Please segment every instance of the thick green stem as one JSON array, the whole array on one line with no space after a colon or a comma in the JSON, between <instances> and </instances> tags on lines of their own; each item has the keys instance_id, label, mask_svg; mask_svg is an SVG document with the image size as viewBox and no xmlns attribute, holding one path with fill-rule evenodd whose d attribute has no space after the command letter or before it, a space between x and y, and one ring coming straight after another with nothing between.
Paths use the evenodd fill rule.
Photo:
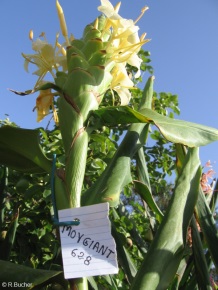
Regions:
<instances>
[{"instance_id":1,"label":"thick green stem","mask_svg":"<svg viewBox=\"0 0 218 290\"><path fill-rule=\"evenodd\" d=\"M88 134L86 130L86 126L87 118L91 110L96 110L98 108L102 93L108 85L109 79L104 69L103 63L98 63L105 59L103 51L97 58L97 64L93 61L92 56L96 51L102 51L102 41L98 39L94 40L93 34L89 42L86 38L83 49L76 47L76 42L72 42L72 46L67 48L68 75L62 74L57 75L56 84L61 88L62 93L58 101L60 127L66 156L65 171L61 184L64 191L59 194L63 196L59 198L59 205L68 208L80 207L81 193L85 171L88 145ZM84 290L88 289L87 278L71 279L71 289ZM86 46L94 43L91 48ZM93 62L89 63L89 62L91 58ZM95 28L94 33L98 32ZM59 209L61 208L57 205Z\"/></svg>"},{"instance_id":2,"label":"thick green stem","mask_svg":"<svg viewBox=\"0 0 218 290\"><path fill-rule=\"evenodd\" d=\"M80 207L80 203L81 193L86 165L86 161L88 145L88 135L84 128L82 128L78 133L78 134L75 138L75 140L72 145L71 149L68 155L66 162L66 169L65 178L66 182L67 192L70 193L72 205L72 207Z\"/></svg>"},{"instance_id":3,"label":"thick green stem","mask_svg":"<svg viewBox=\"0 0 218 290\"><path fill-rule=\"evenodd\" d=\"M7 185L8 180L7 179L8 173L8 169L9 168L5 167L0 168L3 170L2 178L0 180L0 230L1 232L4 223L5 215L5 197L4 192L5 188Z\"/></svg>"},{"instance_id":4,"label":"thick green stem","mask_svg":"<svg viewBox=\"0 0 218 290\"><path fill-rule=\"evenodd\" d=\"M85 127L85 122L89 111L99 106L94 95L89 93L83 94L80 97L84 99L84 103L71 101L76 98L69 97L69 92L68 90L64 92L64 96L61 96L58 103L59 109L60 128L63 140L65 151L66 156L65 171L65 175L63 178L64 196L63 200L68 201L68 207L80 207L80 199L84 176L86 164L86 160L88 144L88 134ZM66 205L63 206L66 208Z\"/></svg>"},{"instance_id":5,"label":"thick green stem","mask_svg":"<svg viewBox=\"0 0 218 290\"><path fill-rule=\"evenodd\" d=\"M88 287L88 283L87 278L78 278L76 279L71 279L69 280L70 284L70 289L73 290L86 290L90 289Z\"/></svg>"},{"instance_id":6,"label":"thick green stem","mask_svg":"<svg viewBox=\"0 0 218 290\"><path fill-rule=\"evenodd\" d=\"M88 145L88 133L86 132L85 123L88 113L98 105L96 100L92 94L88 94L79 96L85 98L83 104L79 102L74 102L74 99L67 96L70 92L66 90L63 97L62 95L59 100L59 110L60 128L64 145L66 157L65 170L65 174L61 177L64 179L57 181L57 184L61 184L62 191L56 192L57 208L59 209L80 207L81 193L85 171ZM87 290L88 288L87 278L79 278L70 280L71 289L82 290Z\"/></svg>"}]
</instances>

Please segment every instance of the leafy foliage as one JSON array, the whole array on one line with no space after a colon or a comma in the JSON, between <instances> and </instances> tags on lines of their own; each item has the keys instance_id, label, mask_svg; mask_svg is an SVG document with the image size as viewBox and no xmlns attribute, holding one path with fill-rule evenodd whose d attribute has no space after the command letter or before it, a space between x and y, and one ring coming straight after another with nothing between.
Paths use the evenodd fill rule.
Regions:
<instances>
[{"instance_id":1,"label":"leafy foliage","mask_svg":"<svg viewBox=\"0 0 218 290\"><path fill-rule=\"evenodd\" d=\"M162 250L160 243L169 242L169 234L172 247L176 246L178 236L181 243L178 249L178 259L174 260L166 273L161 276L162 286L149 285L150 289L207 289L211 289L209 283L209 270L213 262L217 266L217 256L215 248L217 236L217 232L213 217L217 195L213 196L212 201L209 206L202 191L194 212L194 203L198 192L200 173L196 153L191 157L195 148L187 154L185 147L167 141L156 128L144 124L145 128L142 135L144 144L141 140L142 147L132 151L129 164L132 182L123 183L119 205L111 209L110 214L112 225L112 233L116 242L118 252L119 270L117 275L112 275L89 278L89 289L146 289L144 280L139 278L145 270L145 265L149 262L148 267L155 268L163 262L170 264L172 253ZM3 267L8 266L8 261L26 267L30 270L35 270L35 278L31 281L37 289L68 289L69 283L63 278L59 239L57 230L52 223L51 214L52 209L50 176L49 172L19 172L10 167L6 168L3 163L0 169L0 208L1 214L0 229L1 233L0 252ZM89 120L89 127L93 129L89 136L85 176L82 189L83 196L102 178L106 169L113 161L131 127L128 118L124 116L123 123L110 123L92 126L93 119L92 115ZM41 151L48 159L52 160L53 154L57 155L57 169L64 167L66 155L60 130L55 126L51 131L40 129L39 135ZM152 110L164 117L168 116L173 125L174 114L179 114L178 96L168 93L159 93L153 92ZM144 91L138 88L131 91L133 97L128 110L139 110ZM182 211L178 196L182 196L181 189L187 188L187 194L192 205L192 209L188 211L189 216ZM108 92L97 114L110 105L119 104L119 99ZM140 69L145 72L152 72L152 68L149 64L149 52L140 51L143 62ZM176 232L169 232L176 215L180 211L181 219L175 221L184 221L183 230ZM186 229L192 216L191 226L193 243L186 244ZM7 125L17 127L7 119L0 122L3 129ZM197 219L203 232L197 232L195 224ZM128 66L128 73L134 75L135 67ZM42 270L46 270L44 279L38 279ZM126 147L129 151L132 141L129 137ZM170 184L169 177L176 180L175 184ZM202 252L206 254L206 262L202 257ZM162 239L163 232L162 228L167 228ZM203 274L200 266L204 262ZM209 218L204 220L205 211ZM135 79L135 84L143 79ZM193 184L190 192L189 184ZM178 205L173 207L176 200ZM134 123L132 128L137 128Z\"/></svg>"}]
</instances>

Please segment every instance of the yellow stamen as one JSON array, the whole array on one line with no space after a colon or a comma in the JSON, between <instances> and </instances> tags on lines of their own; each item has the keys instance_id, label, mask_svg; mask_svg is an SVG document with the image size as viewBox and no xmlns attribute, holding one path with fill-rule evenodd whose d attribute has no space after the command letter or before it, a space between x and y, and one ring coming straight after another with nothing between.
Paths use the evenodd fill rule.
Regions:
<instances>
[{"instance_id":1,"label":"yellow stamen","mask_svg":"<svg viewBox=\"0 0 218 290\"><path fill-rule=\"evenodd\" d=\"M58 42L59 34L58 32L56 35L55 50L57 46L59 49L60 47L60 50L63 56L66 56L66 51L64 47Z\"/></svg>"},{"instance_id":2,"label":"yellow stamen","mask_svg":"<svg viewBox=\"0 0 218 290\"><path fill-rule=\"evenodd\" d=\"M45 34L45 32L40 32L42 33L38 36L40 37L44 37L42 38L46 39Z\"/></svg>"},{"instance_id":3,"label":"yellow stamen","mask_svg":"<svg viewBox=\"0 0 218 290\"><path fill-rule=\"evenodd\" d=\"M59 125L59 120L56 108L54 106L53 101L52 103L53 117L54 121L57 126Z\"/></svg>"},{"instance_id":4,"label":"yellow stamen","mask_svg":"<svg viewBox=\"0 0 218 290\"><path fill-rule=\"evenodd\" d=\"M33 32L32 28L29 32L29 38L32 42L33 38Z\"/></svg>"},{"instance_id":5,"label":"yellow stamen","mask_svg":"<svg viewBox=\"0 0 218 290\"><path fill-rule=\"evenodd\" d=\"M148 33L143 33L140 38L140 42L142 42L145 38L147 34Z\"/></svg>"},{"instance_id":6,"label":"yellow stamen","mask_svg":"<svg viewBox=\"0 0 218 290\"><path fill-rule=\"evenodd\" d=\"M59 0L56 0L56 6L57 10L60 23L60 27L61 27L62 34L66 40L68 46L69 45L70 45L69 39L68 38L68 34L67 27L64 15L63 10L61 6L58 1Z\"/></svg>"},{"instance_id":7,"label":"yellow stamen","mask_svg":"<svg viewBox=\"0 0 218 290\"><path fill-rule=\"evenodd\" d=\"M142 8L141 13L138 18L134 21L134 24L136 24L141 18L144 14L145 12L146 11L150 8L146 6Z\"/></svg>"},{"instance_id":8,"label":"yellow stamen","mask_svg":"<svg viewBox=\"0 0 218 290\"><path fill-rule=\"evenodd\" d=\"M64 47L59 43L57 41L56 46L61 49L61 52L63 56L66 56L66 51Z\"/></svg>"},{"instance_id":9,"label":"yellow stamen","mask_svg":"<svg viewBox=\"0 0 218 290\"><path fill-rule=\"evenodd\" d=\"M116 49L113 54L114 54L111 58L113 59L118 57L119 58L126 54L126 52L130 52L126 55L130 55L134 53L135 53L136 50L144 44L148 42L149 41L151 40L149 39L145 39L147 40L144 40L138 43L129 45L125 47L122 48L122 52L120 48ZM125 60L127 59L123 60L121 61L127 61Z\"/></svg>"}]
</instances>

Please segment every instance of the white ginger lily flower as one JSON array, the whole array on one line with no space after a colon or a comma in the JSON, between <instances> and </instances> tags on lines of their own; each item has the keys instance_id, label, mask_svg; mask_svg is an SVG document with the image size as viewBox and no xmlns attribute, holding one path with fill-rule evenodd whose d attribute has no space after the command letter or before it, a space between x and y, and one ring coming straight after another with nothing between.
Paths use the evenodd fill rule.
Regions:
<instances>
[{"instance_id":1,"label":"white ginger lily flower","mask_svg":"<svg viewBox=\"0 0 218 290\"><path fill-rule=\"evenodd\" d=\"M145 33L140 40L138 33L139 27L134 24L142 17L142 16L147 9L147 7L143 8L141 14L135 22L132 20L128 20L123 18L118 14L118 10L120 6L113 7L109 0L101 0L102 5L98 7L98 10L104 13L107 18L105 26L105 30L111 27L111 36L108 42L106 50L110 55L110 60L119 63L127 63L131 65L136 67L138 70L135 76L136 78L140 76L140 66L142 61L137 54L143 44L150 40L144 40Z\"/></svg>"},{"instance_id":2,"label":"white ginger lily flower","mask_svg":"<svg viewBox=\"0 0 218 290\"><path fill-rule=\"evenodd\" d=\"M105 24L102 34L109 30L111 33L110 37L106 45L106 50L109 56L109 60L107 65L115 63L114 67L111 72L112 77L113 77L110 89L116 91L119 96L121 101L121 105L126 105L129 103L131 96L129 89L133 87L133 83L127 73L126 68L126 64L136 67L138 69L134 77L137 78L140 76L140 66L142 62L138 55L142 45L150 40L144 40L145 34L142 35L140 39L139 34L138 36L139 27L135 25L142 16L148 7L143 8L140 15L135 22L121 17L118 13L120 6L120 1L114 8L109 0L101 0L101 6L98 7L98 10L102 12L107 17Z\"/></svg>"},{"instance_id":3,"label":"white ginger lily flower","mask_svg":"<svg viewBox=\"0 0 218 290\"><path fill-rule=\"evenodd\" d=\"M37 40L32 42L32 49L37 53L33 54L22 54L25 59L24 66L25 69L28 73L28 69L29 63L31 63L35 64L38 68L33 74L37 75L39 77L35 85L36 88L43 79L48 72L55 78L54 70L57 71L61 66L63 71L65 71L67 67L65 52L64 48L58 43L58 34L56 37L56 42L54 47L46 41L46 39L42 40L38 38ZM41 35L44 36L44 33Z\"/></svg>"},{"instance_id":4,"label":"white ginger lily flower","mask_svg":"<svg viewBox=\"0 0 218 290\"><path fill-rule=\"evenodd\" d=\"M58 119L57 112L54 106L53 102L53 98L55 94L51 92L51 89L48 89L44 90L40 90L40 93L36 100L36 105L34 109L33 110L37 109L37 122L39 122L46 116L50 113L50 109L52 109L53 113L53 117L56 124L58 123ZM40 85L42 84L41 82Z\"/></svg>"},{"instance_id":5,"label":"white ginger lily flower","mask_svg":"<svg viewBox=\"0 0 218 290\"><path fill-rule=\"evenodd\" d=\"M132 89L134 84L133 83L128 75L124 64L116 64L113 69L111 73L113 78L111 82L110 89L116 91L119 96L121 101L121 105L128 105L129 102L131 98L131 94L129 90L130 89Z\"/></svg>"},{"instance_id":6,"label":"white ginger lily flower","mask_svg":"<svg viewBox=\"0 0 218 290\"><path fill-rule=\"evenodd\" d=\"M109 0L101 0L101 3L102 5L98 7L98 10L104 14L107 15L105 16L111 19L118 19L122 18L118 13L121 3L120 1L115 7L111 4Z\"/></svg>"}]
</instances>

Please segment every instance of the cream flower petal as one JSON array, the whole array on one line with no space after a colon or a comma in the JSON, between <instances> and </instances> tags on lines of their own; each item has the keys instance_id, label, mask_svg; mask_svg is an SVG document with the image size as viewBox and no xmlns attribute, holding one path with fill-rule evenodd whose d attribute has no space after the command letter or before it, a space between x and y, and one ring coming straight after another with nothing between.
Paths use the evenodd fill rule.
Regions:
<instances>
[{"instance_id":1,"label":"cream flower petal","mask_svg":"<svg viewBox=\"0 0 218 290\"><path fill-rule=\"evenodd\" d=\"M101 3L102 5L98 7L98 10L103 13L109 18L114 19L120 19L121 17L115 10L113 6L110 2L109 0L101 0Z\"/></svg>"},{"instance_id":2,"label":"cream flower petal","mask_svg":"<svg viewBox=\"0 0 218 290\"><path fill-rule=\"evenodd\" d=\"M141 48L142 45L149 40L141 40L138 35L139 27L134 24L133 20L129 20L121 18L116 20L109 18L108 21L111 24L112 30L110 41L108 43L107 47L107 51L110 55L110 60L114 60L117 63L122 63L126 62L138 68L138 73L137 71L136 77L140 77L140 70L139 72L141 62L137 54ZM136 61L135 63L134 65L134 61Z\"/></svg>"},{"instance_id":3,"label":"cream flower petal","mask_svg":"<svg viewBox=\"0 0 218 290\"><path fill-rule=\"evenodd\" d=\"M32 49L37 52L34 54L22 54L25 59L24 63L24 67L27 72L29 63L35 64L38 69L32 73L39 76L39 77L36 83L35 88L48 72L52 74L53 77L55 77L54 70L57 71L60 66L64 72L67 68L67 63L66 59L65 50L61 49L61 45L57 43L58 36L56 36L56 40L55 45L54 47L45 40L38 39L32 43Z\"/></svg>"},{"instance_id":4,"label":"cream flower petal","mask_svg":"<svg viewBox=\"0 0 218 290\"><path fill-rule=\"evenodd\" d=\"M53 94L52 94L50 89L46 90L44 90L40 91L40 95L38 96L36 100L37 118L37 122L40 122L45 116L49 114L50 110L50 107L52 107L53 99Z\"/></svg>"},{"instance_id":5,"label":"cream flower petal","mask_svg":"<svg viewBox=\"0 0 218 290\"><path fill-rule=\"evenodd\" d=\"M138 56L137 54L132 54L130 58L129 58L127 62L128 62L128 64L137 68L138 70L136 74L135 73L135 78L141 77L139 76L141 75L140 68L142 61Z\"/></svg>"},{"instance_id":6,"label":"cream flower petal","mask_svg":"<svg viewBox=\"0 0 218 290\"><path fill-rule=\"evenodd\" d=\"M29 72L28 68L29 62L26 58L25 60L24 63L24 68L26 72Z\"/></svg>"},{"instance_id":7,"label":"cream flower petal","mask_svg":"<svg viewBox=\"0 0 218 290\"><path fill-rule=\"evenodd\" d=\"M32 49L36 51L40 51L44 46L48 44L45 40L42 40L38 38L37 40L36 38L36 40L32 42Z\"/></svg>"},{"instance_id":8,"label":"cream flower petal","mask_svg":"<svg viewBox=\"0 0 218 290\"><path fill-rule=\"evenodd\" d=\"M117 64L115 67L114 72L115 78L115 82L120 85L127 87L131 87L133 86L133 82L132 81L129 77L126 70L125 66L122 64Z\"/></svg>"},{"instance_id":9,"label":"cream flower petal","mask_svg":"<svg viewBox=\"0 0 218 290\"><path fill-rule=\"evenodd\" d=\"M114 89L118 94L120 98L121 104L123 106L128 105L131 98L131 94L128 89L120 87L118 87Z\"/></svg>"},{"instance_id":10,"label":"cream flower petal","mask_svg":"<svg viewBox=\"0 0 218 290\"><path fill-rule=\"evenodd\" d=\"M132 88L134 84L133 83L129 77L128 75L124 64L116 64L113 70L112 69L112 74L113 78L111 84L111 89L115 91L116 91L119 96L121 101L121 105L127 105L129 102L131 98L131 93L129 92L129 88Z\"/></svg>"}]
</instances>

